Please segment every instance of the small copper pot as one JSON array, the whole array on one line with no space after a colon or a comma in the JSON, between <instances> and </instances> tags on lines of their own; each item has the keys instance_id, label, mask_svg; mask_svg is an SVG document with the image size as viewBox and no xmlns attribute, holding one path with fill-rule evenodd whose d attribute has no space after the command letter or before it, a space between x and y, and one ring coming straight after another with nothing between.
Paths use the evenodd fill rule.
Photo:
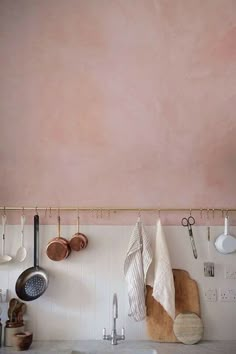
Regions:
<instances>
[{"instance_id":1,"label":"small copper pot","mask_svg":"<svg viewBox=\"0 0 236 354\"><path fill-rule=\"evenodd\" d=\"M87 247L88 243L88 239L83 233L79 232L79 228L80 220L78 215L77 222L77 232L74 234L69 242L70 246L71 249L75 251L79 251Z\"/></svg>"},{"instance_id":2,"label":"small copper pot","mask_svg":"<svg viewBox=\"0 0 236 354\"><path fill-rule=\"evenodd\" d=\"M67 258L71 252L71 249L68 240L60 236L60 216L58 216L58 236L52 239L48 244L46 249L46 253L49 258L54 261L60 261Z\"/></svg>"}]
</instances>

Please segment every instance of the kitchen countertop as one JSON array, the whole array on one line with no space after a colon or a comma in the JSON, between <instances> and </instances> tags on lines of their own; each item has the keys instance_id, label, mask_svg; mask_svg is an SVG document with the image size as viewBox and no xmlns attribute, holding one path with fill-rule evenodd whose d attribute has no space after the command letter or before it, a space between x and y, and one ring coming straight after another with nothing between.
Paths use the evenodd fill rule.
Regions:
<instances>
[{"instance_id":1,"label":"kitchen countertop","mask_svg":"<svg viewBox=\"0 0 236 354\"><path fill-rule=\"evenodd\" d=\"M150 341L129 341L119 342L117 346L112 346L110 342L96 340L62 341L33 341L33 342L30 348L27 352L29 354L44 354L48 353L67 354L71 354L72 350L100 352L103 352L108 354L117 352L122 354L122 350L130 350L130 353L136 353L137 350L146 349L155 349L158 354L197 354L201 353L206 354L236 354L236 341L202 341L194 345L186 345L178 343L162 343ZM20 352L11 347L1 347L0 352L2 354L17 354Z\"/></svg>"}]
</instances>

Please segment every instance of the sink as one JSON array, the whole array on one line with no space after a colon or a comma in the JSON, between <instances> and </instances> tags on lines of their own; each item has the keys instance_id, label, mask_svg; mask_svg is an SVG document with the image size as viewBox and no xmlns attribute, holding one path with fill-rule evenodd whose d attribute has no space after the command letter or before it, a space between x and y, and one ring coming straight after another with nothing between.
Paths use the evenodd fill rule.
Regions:
<instances>
[{"instance_id":1,"label":"sink","mask_svg":"<svg viewBox=\"0 0 236 354\"><path fill-rule=\"evenodd\" d=\"M80 351L74 350L70 353L73 354L157 354L157 351L152 349L114 349L110 350L100 350L84 351Z\"/></svg>"}]
</instances>

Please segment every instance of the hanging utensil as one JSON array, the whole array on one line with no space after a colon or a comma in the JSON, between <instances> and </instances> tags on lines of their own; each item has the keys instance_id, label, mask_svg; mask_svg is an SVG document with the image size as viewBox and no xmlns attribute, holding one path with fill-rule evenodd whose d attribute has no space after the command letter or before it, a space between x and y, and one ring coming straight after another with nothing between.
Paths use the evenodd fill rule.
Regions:
<instances>
[{"instance_id":1,"label":"hanging utensil","mask_svg":"<svg viewBox=\"0 0 236 354\"><path fill-rule=\"evenodd\" d=\"M191 216L187 217L189 218L183 218L182 221L182 226L186 227L188 228L190 240L194 257L195 257L195 260L198 257L195 242L193 237L192 226L193 225L195 224L195 219Z\"/></svg>"},{"instance_id":2,"label":"hanging utensil","mask_svg":"<svg viewBox=\"0 0 236 354\"><path fill-rule=\"evenodd\" d=\"M48 286L48 277L46 273L43 269L39 267L39 216L35 214L34 219L34 266L25 270L18 278L15 287L16 293L19 298L24 301L31 301L36 299L42 295L46 290Z\"/></svg>"},{"instance_id":3,"label":"hanging utensil","mask_svg":"<svg viewBox=\"0 0 236 354\"><path fill-rule=\"evenodd\" d=\"M23 316L25 312L26 308L26 304L22 303L20 309L17 313L16 320L17 323L19 323L23 321Z\"/></svg>"},{"instance_id":4,"label":"hanging utensil","mask_svg":"<svg viewBox=\"0 0 236 354\"><path fill-rule=\"evenodd\" d=\"M19 262L23 262L25 260L27 253L26 248L24 246L24 231L25 217L23 214L21 217L21 245L17 251L15 258L16 261Z\"/></svg>"},{"instance_id":5,"label":"hanging utensil","mask_svg":"<svg viewBox=\"0 0 236 354\"><path fill-rule=\"evenodd\" d=\"M214 277L214 263L209 261L205 262L204 263L204 276L209 277ZM210 226L208 226L207 229L207 255L208 261L210 258Z\"/></svg>"},{"instance_id":6,"label":"hanging utensil","mask_svg":"<svg viewBox=\"0 0 236 354\"><path fill-rule=\"evenodd\" d=\"M46 253L49 258L54 261L60 261L67 258L69 255L71 251L69 243L65 238L61 237L60 232L60 217L58 214L58 236L54 238L49 242L47 246Z\"/></svg>"},{"instance_id":7,"label":"hanging utensil","mask_svg":"<svg viewBox=\"0 0 236 354\"><path fill-rule=\"evenodd\" d=\"M5 251L5 244L6 228L6 224L7 218L5 214L3 215L2 216L2 226L3 230L2 237L2 255L0 257L0 264L3 264L11 261L12 259L12 257L6 254Z\"/></svg>"},{"instance_id":8,"label":"hanging utensil","mask_svg":"<svg viewBox=\"0 0 236 354\"><path fill-rule=\"evenodd\" d=\"M16 298L12 298L9 302L8 314L9 320L10 322L14 322L14 311L18 303L18 300Z\"/></svg>"},{"instance_id":9,"label":"hanging utensil","mask_svg":"<svg viewBox=\"0 0 236 354\"><path fill-rule=\"evenodd\" d=\"M70 241L69 241L71 249L75 251L79 251L82 249L86 248L88 243L88 239L84 234L79 231L80 222L80 218L78 215L77 220L77 231L72 237Z\"/></svg>"},{"instance_id":10,"label":"hanging utensil","mask_svg":"<svg viewBox=\"0 0 236 354\"><path fill-rule=\"evenodd\" d=\"M215 246L217 250L218 251L223 254L225 254L232 253L236 251L236 238L228 233L229 225L229 220L227 215L225 218L225 222L224 233L217 237L216 241L215 242Z\"/></svg>"}]
</instances>

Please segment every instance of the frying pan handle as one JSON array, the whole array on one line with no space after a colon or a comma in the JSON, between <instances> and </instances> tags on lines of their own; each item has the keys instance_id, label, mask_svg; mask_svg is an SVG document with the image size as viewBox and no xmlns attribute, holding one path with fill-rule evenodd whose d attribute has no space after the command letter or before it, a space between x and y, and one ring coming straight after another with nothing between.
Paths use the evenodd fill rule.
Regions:
<instances>
[{"instance_id":1,"label":"frying pan handle","mask_svg":"<svg viewBox=\"0 0 236 354\"><path fill-rule=\"evenodd\" d=\"M38 267L39 265L39 217L40 216L36 215L34 217L34 267Z\"/></svg>"}]
</instances>

